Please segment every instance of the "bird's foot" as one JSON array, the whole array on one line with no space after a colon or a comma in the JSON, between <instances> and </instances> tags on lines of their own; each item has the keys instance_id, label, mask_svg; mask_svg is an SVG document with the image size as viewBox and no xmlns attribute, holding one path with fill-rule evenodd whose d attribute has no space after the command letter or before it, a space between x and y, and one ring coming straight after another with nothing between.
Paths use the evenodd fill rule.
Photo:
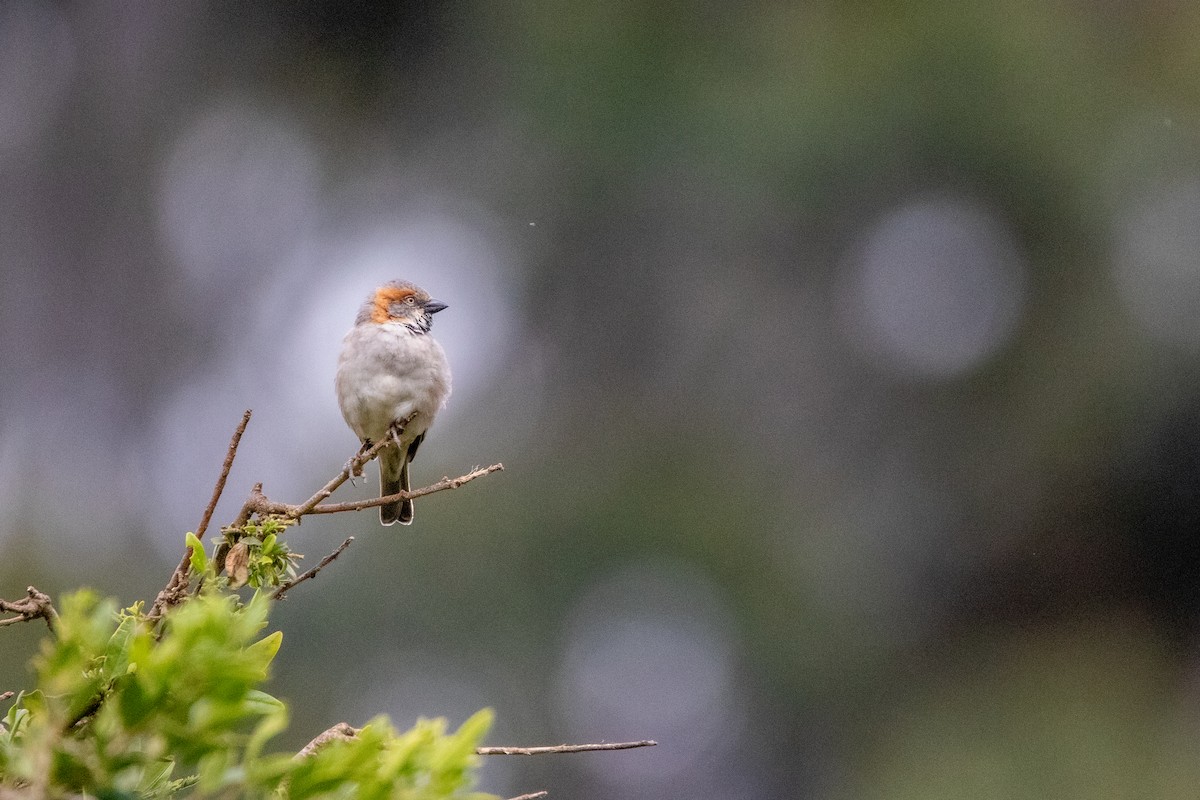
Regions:
<instances>
[{"instance_id":1,"label":"bird's foot","mask_svg":"<svg viewBox=\"0 0 1200 800\"><path fill-rule=\"evenodd\" d=\"M353 487L355 477L363 477L363 464L361 460L363 456L370 448L372 444L369 440L365 440L360 448L359 452L355 456L348 460L343 469Z\"/></svg>"},{"instance_id":2,"label":"bird's foot","mask_svg":"<svg viewBox=\"0 0 1200 800\"><path fill-rule=\"evenodd\" d=\"M396 420L389 429L389 433L394 442L399 446L401 442L401 437L405 429L417 415L418 411L414 411L403 418Z\"/></svg>"}]
</instances>

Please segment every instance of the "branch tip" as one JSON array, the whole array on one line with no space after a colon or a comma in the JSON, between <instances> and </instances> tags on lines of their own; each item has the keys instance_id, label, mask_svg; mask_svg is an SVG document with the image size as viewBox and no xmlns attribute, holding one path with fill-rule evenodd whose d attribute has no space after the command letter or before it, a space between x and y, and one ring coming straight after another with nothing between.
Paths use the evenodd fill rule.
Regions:
<instances>
[{"instance_id":1,"label":"branch tip","mask_svg":"<svg viewBox=\"0 0 1200 800\"><path fill-rule=\"evenodd\" d=\"M287 592L298 584L316 577L319 572L338 557L354 541L354 537L350 536L339 546L333 551L322 559L317 565L293 579L282 584L271 597L276 600L282 600Z\"/></svg>"}]
</instances>

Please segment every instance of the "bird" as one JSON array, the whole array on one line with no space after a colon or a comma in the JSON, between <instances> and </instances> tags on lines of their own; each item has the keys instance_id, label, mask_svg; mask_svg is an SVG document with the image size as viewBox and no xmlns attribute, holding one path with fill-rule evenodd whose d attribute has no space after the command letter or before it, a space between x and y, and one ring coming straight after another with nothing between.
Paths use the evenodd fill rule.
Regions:
<instances>
[{"instance_id":1,"label":"bird","mask_svg":"<svg viewBox=\"0 0 1200 800\"><path fill-rule=\"evenodd\" d=\"M433 316L448 307L411 282L395 280L376 288L364 301L349 332L345 335L337 364L335 386L339 407L346 423L362 442L362 452L389 436L393 442L379 451L380 497L410 490L409 467L434 419L451 394L451 375L443 347L430 334ZM406 526L413 522L413 501L407 499L379 507L380 521L385 527L398 522Z\"/></svg>"}]
</instances>

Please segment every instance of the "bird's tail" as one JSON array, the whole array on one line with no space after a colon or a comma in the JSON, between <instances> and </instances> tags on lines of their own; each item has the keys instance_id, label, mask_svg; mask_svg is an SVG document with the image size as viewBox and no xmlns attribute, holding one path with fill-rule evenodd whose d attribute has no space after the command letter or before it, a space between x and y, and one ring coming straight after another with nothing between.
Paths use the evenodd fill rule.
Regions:
<instances>
[{"instance_id":1,"label":"bird's tail","mask_svg":"<svg viewBox=\"0 0 1200 800\"><path fill-rule=\"evenodd\" d=\"M380 487L381 497L410 489L407 457L396 448L388 448L382 453L379 461L380 467ZM398 522L405 525L411 524L413 519L413 502L408 499L380 506L380 521L385 526Z\"/></svg>"},{"instance_id":2,"label":"bird's tail","mask_svg":"<svg viewBox=\"0 0 1200 800\"><path fill-rule=\"evenodd\" d=\"M414 508L412 499L406 499L400 502L398 520L401 524L408 525L412 524L414 516ZM406 456L403 460L400 477L401 491L410 491L409 466L409 460Z\"/></svg>"}]
</instances>

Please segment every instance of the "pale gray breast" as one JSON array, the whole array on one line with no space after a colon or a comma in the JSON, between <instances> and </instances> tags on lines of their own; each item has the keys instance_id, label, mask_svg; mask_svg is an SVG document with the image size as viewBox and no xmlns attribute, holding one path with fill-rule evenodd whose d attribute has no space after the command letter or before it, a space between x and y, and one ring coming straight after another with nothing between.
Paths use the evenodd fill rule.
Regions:
<instances>
[{"instance_id":1,"label":"pale gray breast","mask_svg":"<svg viewBox=\"0 0 1200 800\"><path fill-rule=\"evenodd\" d=\"M401 325L369 326L357 326L347 335L338 368L337 389L340 405L348 423L360 436L379 437L393 421L417 411L420 417L414 420L409 432L415 436L426 430L450 393L450 375L444 352L432 337L413 333Z\"/></svg>"}]
</instances>

